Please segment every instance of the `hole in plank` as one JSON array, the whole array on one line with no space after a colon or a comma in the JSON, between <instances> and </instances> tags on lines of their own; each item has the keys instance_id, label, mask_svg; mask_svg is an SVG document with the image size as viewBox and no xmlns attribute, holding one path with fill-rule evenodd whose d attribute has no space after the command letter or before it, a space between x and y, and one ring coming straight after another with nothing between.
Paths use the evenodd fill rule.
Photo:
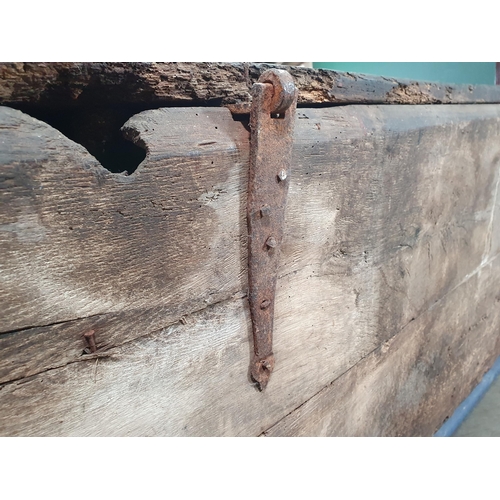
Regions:
<instances>
[{"instance_id":1,"label":"hole in plank","mask_svg":"<svg viewBox=\"0 0 500 500\"><path fill-rule=\"evenodd\" d=\"M41 103L3 103L8 106L19 110L50 125L75 142L84 146L109 172L132 174L146 157L146 151L123 137L121 128L127 120L136 114L146 110L173 106L170 102L158 102L154 104L119 102L110 103L105 101L112 98L105 94L101 95L98 89L83 98L85 91L81 95L78 103L69 103L64 101L61 96L56 100L55 96ZM175 103L175 107L189 107L202 105L210 107L221 107L221 99L215 99L198 103ZM234 120L242 123L250 133L248 113L243 115L232 115Z\"/></svg>"},{"instance_id":2,"label":"hole in plank","mask_svg":"<svg viewBox=\"0 0 500 500\"><path fill-rule=\"evenodd\" d=\"M19 110L50 125L75 142L85 147L101 164L105 168L113 173L121 173L132 174L146 157L146 151L124 138L120 129L130 117L145 109L136 105L126 105L70 107L59 108L31 105L15 105Z\"/></svg>"}]
</instances>

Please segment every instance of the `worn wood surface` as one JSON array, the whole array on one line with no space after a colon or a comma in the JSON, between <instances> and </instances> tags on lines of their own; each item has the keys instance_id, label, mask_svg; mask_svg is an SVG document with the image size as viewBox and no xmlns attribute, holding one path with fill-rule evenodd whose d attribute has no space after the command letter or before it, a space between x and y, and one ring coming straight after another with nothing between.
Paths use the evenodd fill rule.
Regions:
<instances>
[{"instance_id":1,"label":"worn wood surface","mask_svg":"<svg viewBox=\"0 0 500 500\"><path fill-rule=\"evenodd\" d=\"M19 112L2 108L2 194L4 207L0 243L4 257L2 300L5 305L1 331L46 325L94 315L132 310L137 312L167 304L169 312L181 304L176 319L185 311L184 302L195 301L194 310L203 307L212 300L227 297L243 288L243 249L239 194L247 161L248 134L241 123L233 121L229 112L221 109L213 116L192 110L162 110L150 112L151 119L140 121L155 134L155 142L148 141L148 132L144 131L142 140L147 140L148 160L133 176L114 175L104 169L83 149L50 127ZM244 161L239 157L238 142L245 151ZM155 120L164 124L154 133ZM219 264L214 255L222 257Z\"/></svg>"},{"instance_id":2,"label":"worn wood surface","mask_svg":"<svg viewBox=\"0 0 500 500\"><path fill-rule=\"evenodd\" d=\"M268 64L240 63L0 63L0 104L17 104L26 103L55 106L124 103L146 103L150 106L178 103L197 105L204 103L235 105L243 110L251 100L250 89L264 70L272 66ZM299 92L299 105L322 104L381 104L500 103L500 88L486 85L450 85L438 83L427 83L299 67L285 67L295 79Z\"/></svg>"},{"instance_id":3,"label":"worn wood surface","mask_svg":"<svg viewBox=\"0 0 500 500\"><path fill-rule=\"evenodd\" d=\"M130 120L125 128L127 135L147 147L148 157L132 176L108 173L82 149L46 125L9 108L0 108L2 208L0 232L3 317L1 347L0 433L19 435L256 435L265 431L389 340L404 333L420 317L428 318L427 328L434 333L434 305L484 267L497 253L500 108L493 105L444 107L359 106L299 111L296 124L293 178L291 182L276 308L275 335L277 367L265 394L258 393L248 380L250 323L246 301L246 236L245 209L249 132L224 109L202 108L166 109L144 112ZM98 354L83 355L83 332L96 328ZM464 308L458 301L448 307Z\"/></svg>"},{"instance_id":4,"label":"worn wood surface","mask_svg":"<svg viewBox=\"0 0 500 500\"><path fill-rule=\"evenodd\" d=\"M441 299L393 338L382 345L342 376L265 432L266 436L429 436L434 434L455 409L470 393L500 353L500 256L498 255L478 269L461 284Z\"/></svg>"},{"instance_id":5,"label":"worn wood surface","mask_svg":"<svg viewBox=\"0 0 500 500\"><path fill-rule=\"evenodd\" d=\"M430 435L478 381L484 370L494 360L500 349L498 331L498 286L498 258L484 266L385 344L363 359L326 389L302 405L309 392L304 391L304 374L324 376L326 358L319 354L325 347L315 337L302 357L293 354L305 345L297 344L298 330L288 330L289 338L278 338L279 365L265 393L256 392L245 376L250 351L248 321L249 316L245 299L219 303L189 317L186 324L177 324L157 333L116 348L106 358L77 363L3 386L0 392L1 408L0 427L4 435L255 435L265 431L269 435ZM329 373L333 379L338 371Z\"/></svg>"}]
</instances>

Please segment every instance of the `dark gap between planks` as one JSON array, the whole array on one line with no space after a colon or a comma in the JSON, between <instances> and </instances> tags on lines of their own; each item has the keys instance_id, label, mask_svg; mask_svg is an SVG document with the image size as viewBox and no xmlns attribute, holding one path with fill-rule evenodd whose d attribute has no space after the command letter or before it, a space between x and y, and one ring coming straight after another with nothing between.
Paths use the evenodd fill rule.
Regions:
<instances>
[{"instance_id":1,"label":"dark gap between planks","mask_svg":"<svg viewBox=\"0 0 500 500\"><path fill-rule=\"evenodd\" d=\"M112 173L132 174L146 157L145 150L126 139L121 132L121 127L133 116L143 111L168 107L193 107L192 103L183 106L176 103L163 105L156 103L152 106L141 103L127 103L108 105L91 105L59 108L43 105L18 103L10 106L48 124L76 143L86 148L101 164L105 168ZM249 116L246 114L233 114L233 119L242 123L248 131ZM221 107L221 102L210 102L210 106L203 102L203 107Z\"/></svg>"}]
</instances>

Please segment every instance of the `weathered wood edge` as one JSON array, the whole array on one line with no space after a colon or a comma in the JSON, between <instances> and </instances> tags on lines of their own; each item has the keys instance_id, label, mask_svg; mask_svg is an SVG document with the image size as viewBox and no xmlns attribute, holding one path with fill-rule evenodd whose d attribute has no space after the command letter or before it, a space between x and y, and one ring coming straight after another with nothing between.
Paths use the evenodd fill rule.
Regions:
<instances>
[{"instance_id":1,"label":"weathered wood edge","mask_svg":"<svg viewBox=\"0 0 500 500\"><path fill-rule=\"evenodd\" d=\"M263 71L271 67L284 67L291 73L299 89L298 105L375 104L441 104L500 103L500 87L492 85L456 85L414 81L339 72L329 70L250 63L86 63L0 63L0 105L32 104L56 106L130 103L164 105L174 104L197 105L203 104L228 105L235 112L248 112L251 99L250 88Z\"/></svg>"}]
</instances>

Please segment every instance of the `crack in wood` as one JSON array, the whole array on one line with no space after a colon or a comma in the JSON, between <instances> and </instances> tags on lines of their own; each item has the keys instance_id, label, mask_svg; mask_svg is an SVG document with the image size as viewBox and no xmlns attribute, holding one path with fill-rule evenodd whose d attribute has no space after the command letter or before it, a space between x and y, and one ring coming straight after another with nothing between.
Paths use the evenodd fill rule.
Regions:
<instances>
[{"instance_id":1,"label":"crack in wood","mask_svg":"<svg viewBox=\"0 0 500 500\"><path fill-rule=\"evenodd\" d=\"M280 423L292 415L305 405L318 397L336 382L340 380L358 367L361 366L366 359L379 351L387 352L392 344L398 340L398 338L404 335L405 331L411 323L446 301L447 298L460 287L469 281L483 269L491 264L498 258L500 258L500 252L486 262L481 264L474 272L468 275L457 285L442 296L419 314L404 325L398 333L382 343L366 354L355 363L337 377L324 386L318 391L299 405L271 425L258 436L261 437L267 437L269 432ZM477 326L488 317L484 316L476 323L468 328L470 330Z\"/></svg>"},{"instance_id":2,"label":"crack in wood","mask_svg":"<svg viewBox=\"0 0 500 500\"><path fill-rule=\"evenodd\" d=\"M104 317L107 314L96 314L98 315L93 315L82 317L73 318L47 324L43 324L25 327L8 331L0 332L0 339L4 336L12 335L18 333L28 333L32 330L43 328L48 328L54 326L63 325L82 320L97 319Z\"/></svg>"},{"instance_id":3,"label":"crack in wood","mask_svg":"<svg viewBox=\"0 0 500 500\"><path fill-rule=\"evenodd\" d=\"M24 377L19 377L2 382L0 386L35 376L50 370L61 368L69 364L79 362L85 362L100 357L109 357L114 355L113 351L115 351L130 343L157 335L171 327L177 324L188 325L190 317L194 317L198 314L224 303L245 299L248 294L241 292L237 292L228 297L206 305L203 307L183 314L177 319L152 331L130 338L120 343L106 344L98 343L99 352L86 354L80 354L77 358L58 365L54 365ZM77 321L95 318L102 318L108 315L98 315L55 323L47 326L55 326L73 323ZM25 333L25 330L18 330L10 333ZM43 328L41 327L32 327L26 331L28 334L30 329ZM112 316L108 320L110 321L114 320ZM101 352L104 348L105 352Z\"/></svg>"}]
</instances>

